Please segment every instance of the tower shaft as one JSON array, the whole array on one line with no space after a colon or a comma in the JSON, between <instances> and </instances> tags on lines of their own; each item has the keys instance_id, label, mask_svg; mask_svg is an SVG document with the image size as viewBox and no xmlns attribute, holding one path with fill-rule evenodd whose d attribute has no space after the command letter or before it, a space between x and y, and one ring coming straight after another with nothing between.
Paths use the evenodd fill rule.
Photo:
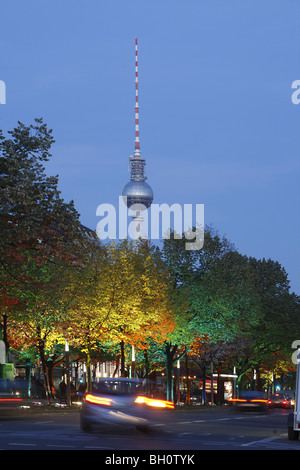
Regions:
<instances>
[{"instance_id":1,"label":"tower shaft","mask_svg":"<svg viewBox=\"0 0 300 470\"><path fill-rule=\"evenodd\" d=\"M134 156L136 157L140 157L140 149L139 130L139 110L138 89L138 48L137 39L135 39L135 147Z\"/></svg>"}]
</instances>

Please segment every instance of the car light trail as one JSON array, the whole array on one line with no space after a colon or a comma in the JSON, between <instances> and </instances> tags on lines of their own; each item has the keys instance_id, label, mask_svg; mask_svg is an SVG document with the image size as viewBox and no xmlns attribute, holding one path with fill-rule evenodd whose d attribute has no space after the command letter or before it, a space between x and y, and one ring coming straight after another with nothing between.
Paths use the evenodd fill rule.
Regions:
<instances>
[{"instance_id":1,"label":"car light trail","mask_svg":"<svg viewBox=\"0 0 300 470\"><path fill-rule=\"evenodd\" d=\"M96 396L91 394L87 394L85 398L86 401L90 403L100 405L111 406L111 402L115 401L114 400L109 398Z\"/></svg>"},{"instance_id":2,"label":"car light trail","mask_svg":"<svg viewBox=\"0 0 300 470\"><path fill-rule=\"evenodd\" d=\"M135 401L135 403L143 404L144 403L148 405L149 406L161 408L174 408L174 403L169 401L154 399L143 396L138 396Z\"/></svg>"}]
</instances>

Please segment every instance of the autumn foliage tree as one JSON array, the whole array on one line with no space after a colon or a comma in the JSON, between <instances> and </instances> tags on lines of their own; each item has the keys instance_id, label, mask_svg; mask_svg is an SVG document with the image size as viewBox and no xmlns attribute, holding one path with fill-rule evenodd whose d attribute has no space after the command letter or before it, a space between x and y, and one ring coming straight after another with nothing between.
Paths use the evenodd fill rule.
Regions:
<instances>
[{"instance_id":1,"label":"autumn foliage tree","mask_svg":"<svg viewBox=\"0 0 300 470\"><path fill-rule=\"evenodd\" d=\"M86 243L73 202L66 203L61 197L58 188L58 176L46 176L44 164L51 156L50 149L53 142L52 131L47 128L42 119L36 119L34 124L27 127L21 123L6 137L0 131L0 306L11 333L16 325L21 326L20 330L34 343L44 364L43 352L49 331L57 324L57 317L61 314L65 296L64 290L67 271L77 269L84 261ZM45 386L48 394L50 386Z\"/></svg>"},{"instance_id":2,"label":"autumn foliage tree","mask_svg":"<svg viewBox=\"0 0 300 470\"><path fill-rule=\"evenodd\" d=\"M169 287L165 273L157 265L157 261L149 248L145 247L139 247L131 242L124 241L118 244L110 243L99 249L82 275L77 288L77 299L71 310L70 320L65 325L71 342L85 354L88 374L88 387L90 383L90 368L92 352L99 348L99 344L109 342L113 345L121 344L121 374L125 375L125 345L129 344L146 350L149 339L163 340L166 334L174 328L174 324L169 303L168 291Z\"/></svg>"}]
</instances>

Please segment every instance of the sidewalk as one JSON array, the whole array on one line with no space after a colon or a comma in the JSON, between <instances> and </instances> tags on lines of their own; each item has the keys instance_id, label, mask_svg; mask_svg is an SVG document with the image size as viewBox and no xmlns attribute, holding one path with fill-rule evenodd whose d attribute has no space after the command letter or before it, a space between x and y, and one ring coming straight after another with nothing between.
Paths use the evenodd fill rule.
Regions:
<instances>
[{"instance_id":1,"label":"sidewalk","mask_svg":"<svg viewBox=\"0 0 300 470\"><path fill-rule=\"evenodd\" d=\"M50 405L46 399L34 398L23 398L22 402L21 402L10 408L9 407L9 414L14 416L19 415L23 416L27 414L51 413L55 412L79 412L81 407L81 402L78 401L74 402L69 406L57 399L52 400ZM0 417L4 415L1 411L1 405L0 408ZM5 413L6 417L8 413Z\"/></svg>"},{"instance_id":2,"label":"sidewalk","mask_svg":"<svg viewBox=\"0 0 300 470\"><path fill-rule=\"evenodd\" d=\"M75 399L70 406L58 399L53 399L49 406L47 399L33 398L23 398L22 402L12 407L4 409L6 410L0 408L0 417L15 416L23 416L35 414L72 413L79 413L81 408L81 402ZM175 405L175 411L187 411L214 410L228 407L205 405Z\"/></svg>"}]
</instances>

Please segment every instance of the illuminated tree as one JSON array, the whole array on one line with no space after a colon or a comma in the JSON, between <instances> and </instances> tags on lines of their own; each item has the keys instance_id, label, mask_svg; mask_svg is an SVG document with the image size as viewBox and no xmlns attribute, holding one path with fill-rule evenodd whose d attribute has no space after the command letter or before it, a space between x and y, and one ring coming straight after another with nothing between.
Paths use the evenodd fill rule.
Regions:
<instances>
[{"instance_id":1,"label":"illuminated tree","mask_svg":"<svg viewBox=\"0 0 300 470\"><path fill-rule=\"evenodd\" d=\"M173 278L173 303L178 312L176 319L177 327L170 340L165 347L164 355L166 362L168 380L168 395L172 394L172 369L177 359L179 346L182 355L190 350L192 344L196 337L207 337L210 343L225 342L231 341L246 328L257 323L259 312L258 296L253 286L254 280L253 272L246 258L240 255L226 238L221 238L211 228L206 228L202 250L189 251L185 249L185 239L171 238L164 243L163 252L166 264Z\"/></svg>"},{"instance_id":2,"label":"illuminated tree","mask_svg":"<svg viewBox=\"0 0 300 470\"><path fill-rule=\"evenodd\" d=\"M174 327L169 302L168 291L169 287L165 273L161 270L153 251L145 246L141 246L125 241L119 244L109 243L96 254L81 278L77 287L77 299L72 308L71 318L67 329L71 343L80 348L85 355L87 364L88 387L90 383L90 368L92 352L99 348L99 344L109 341L113 344L121 344L121 373L125 375L125 352L124 345L128 344L147 349L147 341L154 338L158 341L162 337Z\"/></svg>"}]
</instances>

